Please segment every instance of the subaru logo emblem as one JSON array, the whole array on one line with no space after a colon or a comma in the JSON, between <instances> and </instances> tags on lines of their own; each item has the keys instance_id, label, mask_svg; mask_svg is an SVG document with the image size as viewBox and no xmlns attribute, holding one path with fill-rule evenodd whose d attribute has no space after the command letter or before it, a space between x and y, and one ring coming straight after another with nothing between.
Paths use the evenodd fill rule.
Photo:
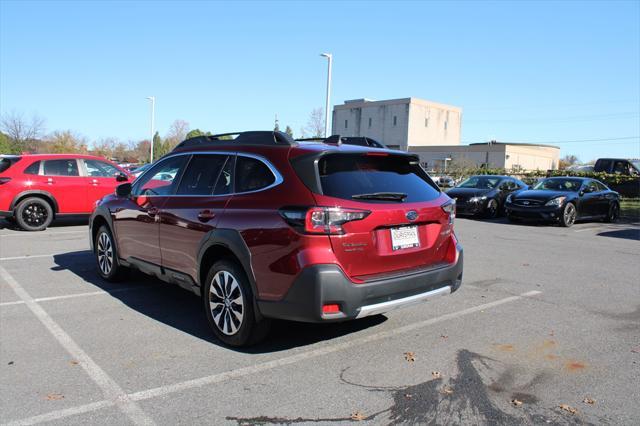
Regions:
<instances>
[{"instance_id":1,"label":"subaru logo emblem","mask_svg":"<svg viewBox=\"0 0 640 426\"><path fill-rule=\"evenodd\" d=\"M406 218L411 221L417 220L418 214L415 210L412 210L406 213Z\"/></svg>"}]
</instances>

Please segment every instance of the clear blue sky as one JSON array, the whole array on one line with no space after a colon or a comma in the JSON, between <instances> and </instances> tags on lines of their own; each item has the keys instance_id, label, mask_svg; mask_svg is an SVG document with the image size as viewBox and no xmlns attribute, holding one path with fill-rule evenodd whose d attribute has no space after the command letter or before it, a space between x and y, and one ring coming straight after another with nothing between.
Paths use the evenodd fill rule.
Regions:
<instances>
[{"instance_id":1,"label":"clear blue sky","mask_svg":"<svg viewBox=\"0 0 640 426\"><path fill-rule=\"evenodd\" d=\"M126 141L147 138L149 108L145 96L157 97L157 128L163 135L174 119L185 119L192 127L216 132L271 128L277 112L282 128L289 123L296 133L305 124L312 109L324 105L326 61L317 54L326 51L334 53L333 104L356 98L386 99L412 96L463 107L463 143L490 140L536 142L637 137L630 139L559 144L563 154L577 154L583 162L603 155L640 157L640 1L575 2L352 2L297 3L239 2L232 3L184 2L16 2L0 1L0 110L37 113L47 119L47 131L73 129L92 140L112 136Z\"/></svg>"}]
</instances>

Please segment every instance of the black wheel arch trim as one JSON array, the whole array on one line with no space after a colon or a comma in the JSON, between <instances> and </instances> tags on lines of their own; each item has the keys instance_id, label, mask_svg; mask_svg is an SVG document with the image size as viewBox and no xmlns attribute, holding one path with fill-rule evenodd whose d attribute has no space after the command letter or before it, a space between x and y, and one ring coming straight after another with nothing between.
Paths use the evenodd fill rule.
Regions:
<instances>
[{"instance_id":1,"label":"black wheel arch trim","mask_svg":"<svg viewBox=\"0 0 640 426\"><path fill-rule=\"evenodd\" d=\"M59 207L57 202L54 196L50 193L46 191L40 190L27 190L20 193L14 197L10 205L10 210L13 211L20 200L33 195L38 196L43 196L47 198L52 204L53 212L55 216L59 212Z\"/></svg>"},{"instance_id":2,"label":"black wheel arch trim","mask_svg":"<svg viewBox=\"0 0 640 426\"><path fill-rule=\"evenodd\" d=\"M94 250L94 239L93 235L94 229L94 223L98 217L104 220L107 224L110 230L113 237L113 243L115 246L117 254L121 252L119 250L118 239L116 233L115 227L113 225L113 218L110 212L107 207L103 206L98 206L91 215L89 219L89 226L90 246L92 253Z\"/></svg>"},{"instance_id":3,"label":"black wheel arch trim","mask_svg":"<svg viewBox=\"0 0 640 426\"><path fill-rule=\"evenodd\" d=\"M204 294L204 284L200 279L206 271L202 271L203 260L205 253L212 247L220 247L225 249L232 253L239 262L246 275L254 295L253 299L254 311L258 320L263 319L257 303L258 297L258 291L251 261L251 253L244 239L238 230L219 228L210 231L202 238L197 258L198 274L196 283L199 287L200 293Z\"/></svg>"}]
</instances>

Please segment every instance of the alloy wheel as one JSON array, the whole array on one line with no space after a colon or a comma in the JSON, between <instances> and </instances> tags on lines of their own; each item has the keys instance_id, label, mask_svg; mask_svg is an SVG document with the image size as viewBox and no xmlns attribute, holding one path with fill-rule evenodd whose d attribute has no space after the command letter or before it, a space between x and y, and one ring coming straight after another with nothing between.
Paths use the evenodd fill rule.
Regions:
<instances>
[{"instance_id":1,"label":"alloy wheel","mask_svg":"<svg viewBox=\"0 0 640 426\"><path fill-rule=\"evenodd\" d=\"M98 265L101 271L105 276L109 275L113 267L113 248L110 236L106 232L102 232L99 236L97 246L97 251Z\"/></svg>"},{"instance_id":2,"label":"alloy wheel","mask_svg":"<svg viewBox=\"0 0 640 426\"><path fill-rule=\"evenodd\" d=\"M494 218L497 216L498 210L498 206L496 201L492 199L489 201L487 205L488 217L490 218Z\"/></svg>"},{"instance_id":3,"label":"alloy wheel","mask_svg":"<svg viewBox=\"0 0 640 426\"><path fill-rule=\"evenodd\" d=\"M564 221L568 226L572 225L575 221L576 217L576 210L574 205L570 203L568 204L567 204L564 210Z\"/></svg>"},{"instance_id":4,"label":"alloy wheel","mask_svg":"<svg viewBox=\"0 0 640 426\"><path fill-rule=\"evenodd\" d=\"M48 213L45 207L38 203L33 203L26 206L22 212L22 218L24 222L31 226L36 227L43 225L46 221L48 217Z\"/></svg>"},{"instance_id":5,"label":"alloy wheel","mask_svg":"<svg viewBox=\"0 0 640 426\"><path fill-rule=\"evenodd\" d=\"M613 204L610 209L609 216L609 221L612 222L616 221L618 219L619 213L619 208L617 204Z\"/></svg>"},{"instance_id":6,"label":"alloy wheel","mask_svg":"<svg viewBox=\"0 0 640 426\"><path fill-rule=\"evenodd\" d=\"M242 325L244 317L244 301L243 294L238 281L231 273L223 270L216 273L209 288L209 304L214 322L219 330L226 335L235 335Z\"/></svg>"}]
</instances>

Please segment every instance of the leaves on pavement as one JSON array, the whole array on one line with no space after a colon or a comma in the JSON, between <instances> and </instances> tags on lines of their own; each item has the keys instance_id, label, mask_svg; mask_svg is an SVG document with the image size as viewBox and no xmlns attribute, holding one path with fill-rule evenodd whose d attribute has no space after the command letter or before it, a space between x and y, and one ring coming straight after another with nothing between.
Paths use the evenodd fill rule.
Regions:
<instances>
[{"instance_id":1,"label":"leaves on pavement","mask_svg":"<svg viewBox=\"0 0 640 426\"><path fill-rule=\"evenodd\" d=\"M438 379L442 378L442 374L440 372L436 371L432 371L432 376L434 379Z\"/></svg>"},{"instance_id":2,"label":"leaves on pavement","mask_svg":"<svg viewBox=\"0 0 640 426\"><path fill-rule=\"evenodd\" d=\"M571 415L576 414L578 410L576 408L572 407L567 404L560 404L559 407L560 409L570 413Z\"/></svg>"},{"instance_id":3,"label":"leaves on pavement","mask_svg":"<svg viewBox=\"0 0 640 426\"><path fill-rule=\"evenodd\" d=\"M514 400L511 400L512 405L516 406L517 407L522 405L523 403L522 401L517 399L512 399Z\"/></svg>"},{"instance_id":4,"label":"leaves on pavement","mask_svg":"<svg viewBox=\"0 0 640 426\"><path fill-rule=\"evenodd\" d=\"M447 386L444 386L441 391L441 393L446 395L450 395L454 393L454 391L451 387Z\"/></svg>"},{"instance_id":5,"label":"leaves on pavement","mask_svg":"<svg viewBox=\"0 0 640 426\"><path fill-rule=\"evenodd\" d=\"M596 403L596 400L593 399L589 397L585 397L583 401L584 403L592 405Z\"/></svg>"},{"instance_id":6,"label":"leaves on pavement","mask_svg":"<svg viewBox=\"0 0 640 426\"><path fill-rule=\"evenodd\" d=\"M406 361L410 362L414 362L415 360L415 353L413 352L405 352L404 355Z\"/></svg>"},{"instance_id":7,"label":"leaves on pavement","mask_svg":"<svg viewBox=\"0 0 640 426\"><path fill-rule=\"evenodd\" d=\"M358 411L354 412L353 412L350 417L352 421L362 421L366 419L366 416L360 412Z\"/></svg>"},{"instance_id":8,"label":"leaves on pavement","mask_svg":"<svg viewBox=\"0 0 640 426\"><path fill-rule=\"evenodd\" d=\"M56 400L60 400L64 399L64 395L57 393L51 393L46 395L46 399L50 401Z\"/></svg>"}]
</instances>

